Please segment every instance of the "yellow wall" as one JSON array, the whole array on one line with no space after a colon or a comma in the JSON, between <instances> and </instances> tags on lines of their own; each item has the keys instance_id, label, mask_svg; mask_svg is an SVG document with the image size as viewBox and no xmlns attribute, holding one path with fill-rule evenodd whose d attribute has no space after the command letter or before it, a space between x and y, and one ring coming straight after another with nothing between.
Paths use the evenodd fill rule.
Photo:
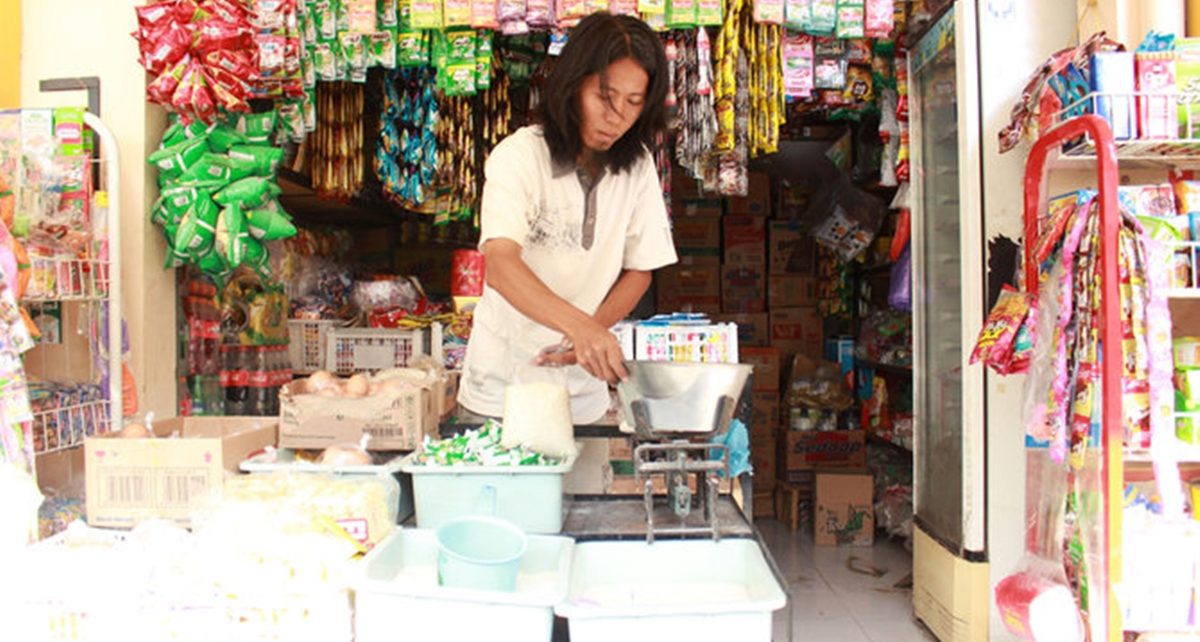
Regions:
<instances>
[{"instance_id":1,"label":"yellow wall","mask_svg":"<svg viewBox=\"0 0 1200 642\"><path fill-rule=\"evenodd\" d=\"M144 162L166 124L162 110L145 102L146 76L138 62L137 42L129 36L136 26L134 8L144 3L139 0L26 0L21 6L22 47L20 59L20 102L23 107L47 107L86 104L86 92L39 92L39 80L51 78L97 76L101 86L101 115L119 143L121 162L121 276L124 286L123 312L127 321L132 345L131 366L137 382L142 411L152 410L160 417L175 416L176 373L175 308L173 272L163 271L164 244L160 232L148 221L147 210L158 193L152 169Z\"/></svg>"},{"instance_id":2,"label":"yellow wall","mask_svg":"<svg viewBox=\"0 0 1200 642\"><path fill-rule=\"evenodd\" d=\"M5 16L0 21L0 109L17 108L20 104L20 93L21 13L21 0L0 0L0 16Z\"/></svg>"}]
</instances>

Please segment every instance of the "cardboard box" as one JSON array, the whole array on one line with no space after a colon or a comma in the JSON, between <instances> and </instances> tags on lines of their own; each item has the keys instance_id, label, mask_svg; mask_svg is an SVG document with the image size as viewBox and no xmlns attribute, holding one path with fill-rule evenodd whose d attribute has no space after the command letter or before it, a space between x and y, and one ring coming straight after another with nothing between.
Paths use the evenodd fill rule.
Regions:
<instances>
[{"instance_id":1,"label":"cardboard box","mask_svg":"<svg viewBox=\"0 0 1200 642\"><path fill-rule=\"evenodd\" d=\"M766 218L740 215L738 216L728 216L723 219L723 237L724 257L723 262L727 265L738 265L753 266L760 272L764 271L767 258L767 233Z\"/></svg>"},{"instance_id":2,"label":"cardboard box","mask_svg":"<svg viewBox=\"0 0 1200 642\"><path fill-rule=\"evenodd\" d=\"M778 452L776 439L771 439L757 443L751 442L751 463L753 470L753 485L755 494L774 489L777 482L777 473L776 469Z\"/></svg>"},{"instance_id":3,"label":"cardboard box","mask_svg":"<svg viewBox=\"0 0 1200 642\"><path fill-rule=\"evenodd\" d=\"M818 298L817 281L816 277L795 275L770 275L768 281L768 301L771 311L779 308L815 306Z\"/></svg>"},{"instance_id":4,"label":"cardboard box","mask_svg":"<svg viewBox=\"0 0 1200 642\"><path fill-rule=\"evenodd\" d=\"M729 197L728 202L728 213L736 215L771 216L771 181L769 175L758 172L750 172L749 177L748 192L746 197Z\"/></svg>"},{"instance_id":5,"label":"cardboard box","mask_svg":"<svg viewBox=\"0 0 1200 642\"><path fill-rule=\"evenodd\" d=\"M87 518L89 525L98 527L129 528L146 519L163 518L189 527L193 511L211 492L220 490L228 473L237 473L239 465L249 454L276 444L278 420L273 417L187 417L156 421L152 428L159 438L127 439L110 434L88 437L85 441L85 465ZM166 438L176 432L176 437Z\"/></svg>"},{"instance_id":6,"label":"cardboard box","mask_svg":"<svg viewBox=\"0 0 1200 642\"><path fill-rule=\"evenodd\" d=\"M814 524L815 544L819 546L836 546L842 544L858 546L873 546L875 525L873 509L874 481L872 475L859 473L840 474L820 473L816 477L816 506Z\"/></svg>"},{"instance_id":7,"label":"cardboard box","mask_svg":"<svg viewBox=\"0 0 1200 642\"><path fill-rule=\"evenodd\" d=\"M440 391L438 395L439 401L439 418L445 418L455 411L457 407L457 398L461 376L461 371L452 370L446 372L446 379L440 382Z\"/></svg>"},{"instance_id":8,"label":"cardboard box","mask_svg":"<svg viewBox=\"0 0 1200 642\"><path fill-rule=\"evenodd\" d=\"M752 392L750 431L751 435L750 440L752 446L770 439L773 443L776 438L780 422L780 397L778 392Z\"/></svg>"},{"instance_id":9,"label":"cardboard box","mask_svg":"<svg viewBox=\"0 0 1200 642\"><path fill-rule=\"evenodd\" d=\"M672 163L671 180L671 196L675 199L696 199L702 196L700 183L691 176L689 172L685 170L677 164Z\"/></svg>"},{"instance_id":10,"label":"cardboard box","mask_svg":"<svg viewBox=\"0 0 1200 642\"><path fill-rule=\"evenodd\" d=\"M297 381L283 386L280 391L279 445L286 448L323 449L333 444L357 443L365 433L371 435L367 450L413 450L419 447L426 435L437 436L441 392L432 387L389 391L363 398L330 398L305 393L305 382Z\"/></svg>"},{"instance_id":11,"label":"cardboard box","mask_svg":"<svg viewBox=\"0 0 1200 642\"><path fill-rule=\"evenodd\" d=\"M768 244L767 253L769 264L769 273L773 275L780 274L815 275L817 250L815 239L810 235L801 233L796 225L790 221L770 221L768 228Z\"/></svg>"},{"instance_id":12,"label":"cardboard box","mask_svg":"<svg viewBox=\"0 0 1200 642\"><path fill-rule=\"evenodd\" d=\"M752 391L757 392L777 392L780 388L781 363L780 351L774 347L747 347L739 351L740 363L753 365L752 382Z\"/></svg>"},{"instance_id":13,"label":"cardboard box","mask_svg":"<svg viewBox=\"0 0 1200 642\"><path fill-rule=\"evenodd\" d=\"M794 471L817 469L863 467L866 463L865 431L861 430L849 431L845 430L831 431L801 431L788 430L780 432L781 454L779 465L783 470Z\"/></svg>"},{"instance_id":14,"label":"cardboard box","mask_svg":"<svg viewBox=\"0 0 1200 642\"><path fill-rule=\"evenodd\" d=\"M815 358L821 357L823 353L823 318L815 307L773 308L770 313L770 344L782 352L792 354L801 354Z\"/></svg>"},{"instance_id":15,"label":"cardboard box","mask_svg":"<svg viewBox=\"0 0 1200 642\"><path fill-rule=\"evenodd\" d=\"M720 257L721 229L721 218L708 216L704 217L681 217L672 219L672 234L677 251L680 255Z\"/></svg>"},{"instance_id":16,"label":"cardboard box","mask_svg":"<svg viewBox=\"0 0 1200 642\"><path fill-rule=\"evenodd\" d=\"M698 217L709 218L723 216L724 202L719 198L676 198L672 204L672 219L683 217Z\"/></svg>"},{"instance_id":17,"label":"cardboard box","mask_svg":"<svg viewBox=\"0 0 1200 642\"><path fill-rule=\"evenodd\" d=\"M754 346L767 347L770 341L769 315L765 313L744 313L730 314L725 313L711 317L713 321L719 323L733 323L737 325L738 341L739 347Z\"/></svg>"},{"instance_id":18,"label":"cardboard box","mask_svg":"<svg viewBox=\"0 0 1200 642\"><path fill-rule=\"evenodd\" d=\"M608 450L608 460L627 460L631 461L633 458L633 443L631 437L612 437L607 440Z\"/></svg>"},{"instance_id":19,"label":"cardboard box","mask_svg":"<svg viewBox=\"0 0 1200 642\"><path fill-rule=\"evenodd\" d=\"M721 291L722 295L722 311L729 313L761 313L766 311L766 277L762 266L740 265L722 265Z\"/></svg>"},{"instance_id":20,"label":"cardboard box","mask_svg":"<svg viewBox=\"0 0 1200 642\"><path fill-rule=\"evenodd\" d=\"M705 312L712 314L720 314L721 283L721 271L719 259L715 257L690 257L684 256L679 263L656 271L654 276L657 295L657 309L659 313L683 311Z\"/></svg>"}]
</instances>

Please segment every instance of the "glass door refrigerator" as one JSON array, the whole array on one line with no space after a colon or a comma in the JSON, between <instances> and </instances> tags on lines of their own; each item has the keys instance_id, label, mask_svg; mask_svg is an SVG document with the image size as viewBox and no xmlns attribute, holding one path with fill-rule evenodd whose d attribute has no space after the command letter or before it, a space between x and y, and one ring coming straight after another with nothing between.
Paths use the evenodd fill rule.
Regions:
<instances>
[{"instance_id":1,"label":"glass door refrigerator","mask_svg":"<svg viewBox=\"0 0 1200 642\"><path fill-rule=\"evenodd\" d=\"M942 641L987 640L989 582L986 555L984 425L984 381L982 369L967 363L976 335L983 322L986 301L981 194L980 130L975 2L959 0L948 6L909 49L911 182L913 225L913 279L915 419L914 460L914 612Z\"/></svg>"}]
</instances>

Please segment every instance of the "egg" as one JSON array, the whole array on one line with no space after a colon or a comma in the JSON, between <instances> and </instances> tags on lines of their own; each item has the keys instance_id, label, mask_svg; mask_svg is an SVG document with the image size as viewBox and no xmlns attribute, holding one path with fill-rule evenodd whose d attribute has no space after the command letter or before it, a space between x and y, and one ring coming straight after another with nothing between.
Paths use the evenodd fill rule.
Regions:
<instances>
[{"instance_id":1,"label":"egg","mask_svg":"<svg viewBox=\"0 0 1200 642\"><path fill-rule=\"evenodd\" d=\"M151 432L145 425L137 423L130 423L125 426L118 434L120 438L150 438L154 436Z\"/></svg>"},{"instance_id":2,"label":"egg","mask_svg":"<svg viewBox=\"0 0 1200 642\"><path fill-rule=\"evenodd\" d=\"M359 446L352 444L330 446L323 451L318 463L329 465L371 465L372 461L370 455Z\"/></svg>"},{"instance_id":3,"label":"egg","mask_svg":"<svg viewBox=\"0 0 1200 642\"><path fill-rule=\"evenodd\" d=\"M345 383L345 395L352 397L362 397L367 395L369 391L369 384L367 378L361 374L356 374L348 379Z\"/></svg>"},{"instance_id":4,"label":"egg","mask_svg":"<svg viewBox=\"0 0 1200 642\"><path fill-rule=\"evenodd\" d=\"M307 387L310 392L319 392L337 384L337 379L331 373L324 371L316 371L307 379Z\"/></svg>"},{"instance_id":5,"label":"egg","mask_svg":"<svg viewBox=\"0 0 1200 642\"><path fill-rule=\"evenodd\" d=\"M396 394L407 390L413 387L413 384L403 379L390 379L377 384L379 393L384 394Z\"/></svg>"},{"instance_id":6,"label":"egg","mask_svg":"<svg viewBox=\"0 0 1200 642\"><path fill-rule=\"evenodd\" d=\"M341 391L339 387L335 386L322 389L316 392L317 395L322 397L335 398L341 397Z\"/></svg>"}]
</instances>

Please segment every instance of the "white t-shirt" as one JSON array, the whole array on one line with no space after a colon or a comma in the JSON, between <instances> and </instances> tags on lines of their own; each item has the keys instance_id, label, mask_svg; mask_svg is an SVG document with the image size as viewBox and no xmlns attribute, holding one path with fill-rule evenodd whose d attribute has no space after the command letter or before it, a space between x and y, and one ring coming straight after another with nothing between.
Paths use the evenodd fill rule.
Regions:
<instances>
[{"instance_id":1,"label":"white t-shirt","mask_svg":"<svg viewBox=\"0 0 1200 642\"><path fill-rule=\"evenodd\" d=\"M506 238L521 245L523 262L556 294L589 315L594 314L623 270L651 271L677 261L659 179L653 159L648 151L626 171L601 173L588 194L575 167L554 164L540 126L522 128L497 145L486 162L481 208L482 226L479 248L491 239ZM474 322L465 360L458 402L476 414L500 417L503 413L504 391L519 366L531 363L538 351L560 343L562 334L539 324L517 311L500 293L487 286L475 310ZM590 424L600 419L608 409L607 384L575 365L566 369L574 423ZM593 219L586 222L590 199Z\"/></svg>"}]
</instances>

